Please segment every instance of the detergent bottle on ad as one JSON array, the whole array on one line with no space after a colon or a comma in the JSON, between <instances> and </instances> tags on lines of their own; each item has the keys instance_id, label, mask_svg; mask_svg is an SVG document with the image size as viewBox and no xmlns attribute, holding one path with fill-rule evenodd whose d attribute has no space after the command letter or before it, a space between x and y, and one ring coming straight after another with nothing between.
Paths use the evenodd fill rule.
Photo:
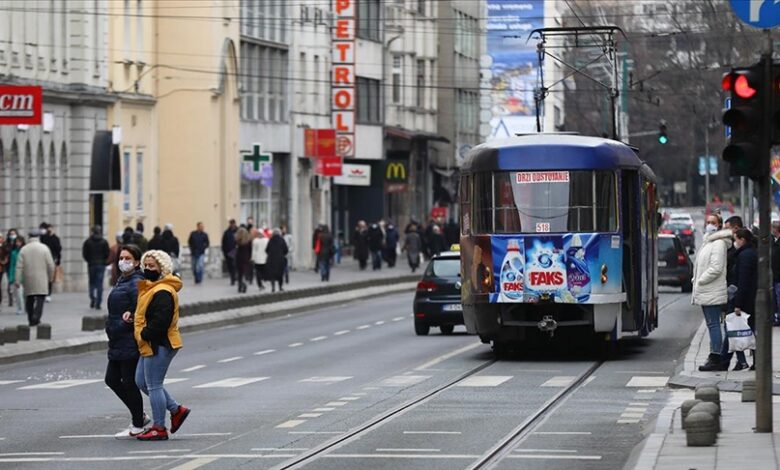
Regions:
<instances>
[{"instance_id":1,"label":"detergent bottle on ad","mask_svg":"<svg viewBox=\"0 0 780 470\"><path fill-rule=\"evenodd\" d=\"M567 271L567 282L569 291L578 302L584 302L588 300L591 292L591 284L590 276L581 239L578 234L573 235L571 243L566 253L567 255L566 265Z\"/></svg>"},{"instance_id":2,"label":"detergent bottle on ad","mask_svg":"<svg viewBox=\"0 0 780 470\"><path fill-rule=\"evenodd\" d=\"M523 300L524 286L524 278L523 274L524 266L524 261L522 253L520 252L518 240L514 239L510 239L507 243L507 251L501 265L500 278L500 302L520 302Z\"/></svg>"}]
</instances>

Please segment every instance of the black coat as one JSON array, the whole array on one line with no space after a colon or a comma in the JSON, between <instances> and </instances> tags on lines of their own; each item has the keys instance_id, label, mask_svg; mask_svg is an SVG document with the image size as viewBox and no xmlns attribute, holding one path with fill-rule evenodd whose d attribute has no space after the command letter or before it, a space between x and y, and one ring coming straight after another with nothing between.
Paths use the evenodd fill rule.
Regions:
<instances>
[{"instance_id":1,"label":"black coat","mask_svg":"<svg viewBox=\"0 0 780 470\"><path fill-rule=\"evenodd\" d=\"M172 256L179 257L180 252L180 248L178 238L174 236L170 230L165 230L162 234L162 243L163 245L162 250Z\"/></svg>"},{"instance_id":2,"label":"black coat","mask_svg":"<svg viewBox=\"0 0 780 470\"><path fill-rule=\"evenodd\" d=\"M223 234L221 245L222 252L225 257L236 257L236 252L235 252L237 244L235 239L235 235L238 229L227 228Z\"/></svg>"},{"instance_id":3,"label":"black coat","mask_svg":"<svg viewBox=\"0 0 780 470\"><path fill-rule=\"evenodd\" d=\"M288 248L286 243L281 235L274 234L269 241L266 248L267 258L265 268L267 279L272 281L282 279L284 272L286 260L286 256L288 253Z\"/></svg>"},{"instance_id":4,"label":"black coat","mask_svg":"<svg viewBox=\"0 0 780 470\"><path fill-rule=\"evenodd\" d=\"M354 257L359 260L366 260L368 257L368 235L367 231L356 230L354 236Z\"/></svg>"},{"instance_id":5,"label":"black coat","mask_svg":"<svg viewBox=\"0 0 780 470\"><path fill-rule=\"evenodd\" d=\"M155 235L149 240L148 245L148 249L151 250L163 250L164 252L164 245L162 237L162 235Z\"/></svg>"},{"instance_id":6,"label":"black coat","mask_svg":"<svg viewBox=\"0 0 780 470\"><path fill-rule=\"evenodd\" d=\"M252 245L251 240L249 243L243 244L236 244L236 264L237 270L239 275L245 275L250 272L251 267L252 263L251 259L252 257Z\"/></svg>"},{"instance_id":7,"label":"black coat","mask_svg":"<svg viewBox=\"0 0 780 470\"><path fill-rule=\"evenodd\" d=\"M194 257L203 255L205 251L210 245L208 236L206 232L201 232L196 230L191 233L188 240L188 245L190 249L191 255Z\"/></svg>"},{"instance_id":8,"label":"black coat","mask_svg":"<svg viewBox=\"0 0 780 470\"><path fill-rule=\"evenodd\" d=\"M780 283L780 238L774 241L771 247L772 250L771 255L771 264L773 283L774 284Z\"/></svg>"},{"instance_id":9,"label":"black coat","mask_svg":"<svg viewBox=\"0 0 780 470\"><path fill-rule=\"evenodd\" d=\"M156 354L158 347L162 345L170 349L172 347L168 335L168 330L172 324L175 305L172 294L164 289L155 293L146 310L146 325L141 331L140 335L142 339L150 343L153 351Z\"/></svg>"},{"instance_id":10,"label":"black coat","mask_svg":"<svg viewBox=\"0 0 780 470\"><path fill-rule=\"evenodd\" d=\"M52 255L54 261L56 265L60 265L61 261L61 256L62 248L61 243L59 237L55 234L47 234L40 237L40 241L49 248Z\"/></svg>"},{"instance_id":11,"label":"black coat","mask_svg":"<svg viewBox=\"0 0 780 470\"><path fill-rule=\"evenodd\" d=\"M335 252L333 236L330 232L321 231L319 235L320 245L320 250L317 256L317 261L328 261L334 256Z\"/></svg>"},{"instance_id":12,"label":"black coat","mask_svg":"<svg viewBox=\"0 0 780 470\"><path fill-rule=\"evenodd\" d=\"M136 309L138 294L137 283L144 279L140 269L133 272L130 277L120 276L116 284L109 294L107 302L108 312L105 330L108 336L108 360L119 361L134 359L140 355L134 335L134 327L132 320L128 323L122 320L122 315L127 311L133 313Z\"/></svg>"},{"instance_id":13,"label":"black coat","mask_svg":"<svg viewBox=\"0 0 780 470\"><path fill-rule=\"evenodd\" d=\"M757 294L758 258L755 248L751 245L745 245L736 251L735 278L737 290L733 300L733 306L742 310L751 315L755 315L755 303Z\"/></svg>"},{"instance_id":14,"label":"black coat","mask_svg":"<svg viewBox=\"0 0 780 470\"><path fill-rule=\"evenodd\" d=\"M381 229L377 226L372 225L368 231L368 246L371 251L378 251L382 249L384 244L384 235Z\"/></svg>"},{"instance_id":15,"label":"black coat","mask_svg":"<svg viewBox=\"0 0 780 470\"><path fill-rule=\"evenodd\" d=\"M98 265L107 266L109 254L110 249L107 241L101 235L93 235L85 241L82 248L82 253L83 259L87 262L89 266L100 266Z\"/></svg>"}]
</instances>

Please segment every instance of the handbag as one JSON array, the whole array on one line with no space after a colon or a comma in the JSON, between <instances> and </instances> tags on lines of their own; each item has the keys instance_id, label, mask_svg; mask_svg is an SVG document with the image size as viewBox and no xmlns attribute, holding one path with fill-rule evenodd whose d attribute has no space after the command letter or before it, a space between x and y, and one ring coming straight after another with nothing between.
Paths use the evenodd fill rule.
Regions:
<instances>
[{"instance_id":1,"label":"handbag","mask_svg":"<svg viewBox=\"0 0 780 470\"><path fill-rule=\"evenodd\" d=\"M55 268L54 272L53 281L55 283L61 283L64 279L64 271L62 267L63 266L57 265Z\"/></svg>"},{"instance_id":2,"label":"handbag","mask_svg":"<svg viewBox=\"0 0 780 470\"><path fill-rule=\"evenodd\" d=\"M748 350L755 349L756 345L755 336L748 323L749 314L742 312L740 316L733 312L726 315L725 321L726 327L726 332L729 344L729 352L743 351Z\"/></svg>"}]
</instances>

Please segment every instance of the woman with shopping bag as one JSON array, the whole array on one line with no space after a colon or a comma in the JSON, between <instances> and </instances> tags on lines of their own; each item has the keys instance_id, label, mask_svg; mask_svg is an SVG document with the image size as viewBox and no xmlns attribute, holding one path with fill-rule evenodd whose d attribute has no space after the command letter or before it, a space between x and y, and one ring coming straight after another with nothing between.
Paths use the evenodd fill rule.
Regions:
<instances>
[{"instance_id":1,"label":"woman with shopping bag","mask_svg":"<svg viewBox=\"0 0 780 470\"><path fill-rule=\"evenodd\" d=\"M736 249L734 272L734 277L736 281L736 289L732 302L734 308L733 317L729 318L732 314L727 315L726 328L726 339L729 343L728 353L724 357L725 366L728 367L733 352L737 353L737 364L733 370L737 371L749 368L745 355L744 350L755 348L755 338L752 332L754 328L755 301L757 294L758 258L756 251L753 245L753 233L744 227L736 231L734 245ZM754 366L750 366L750 370L754 370ZM748 318L733 318L744 316ZM752 338L752 345L748 340Z\"/></svg>"}]
</instances>

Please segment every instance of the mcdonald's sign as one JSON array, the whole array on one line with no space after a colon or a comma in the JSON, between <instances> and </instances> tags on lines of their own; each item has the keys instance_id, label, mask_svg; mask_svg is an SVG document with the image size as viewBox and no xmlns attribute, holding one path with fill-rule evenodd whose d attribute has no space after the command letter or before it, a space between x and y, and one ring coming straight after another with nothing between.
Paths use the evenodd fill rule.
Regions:
<instances>
[{"instance_id":1,"label":"mcdonald's sign","mask_svg":"<svg viewBox=\"0 0 780 470\"><path fill-rule=\"evenodd\" d=\"M387 183L407 183L408 179L408 165L406 161L388 160L386 164L385 179Z\"/></svg>"}]
</instances>

